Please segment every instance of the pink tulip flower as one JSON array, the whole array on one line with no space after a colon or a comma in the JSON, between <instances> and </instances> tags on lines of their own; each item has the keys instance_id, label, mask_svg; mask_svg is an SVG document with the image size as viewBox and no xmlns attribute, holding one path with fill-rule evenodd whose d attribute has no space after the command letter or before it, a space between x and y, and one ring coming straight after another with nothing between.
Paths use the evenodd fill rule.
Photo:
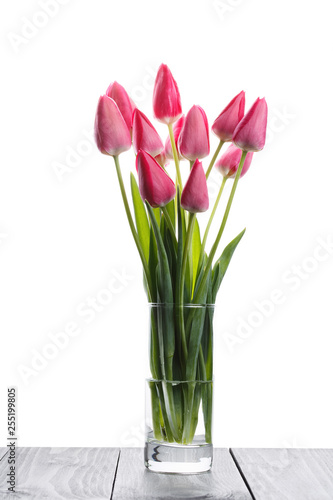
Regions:
<instances>
[{"instance_id":1,"label":"pink tulip flower","mask_svg":"<svg viewBox=\"0 0 333 500\"><path fill-rule=\"evenodd\" d=\"M186 210L192 213L205 212L209 207L209 200L208 191L205 173L203 169L202 164L197 158L191 170L187 181L184 187L181 198L181 206Z\"/></svg>"},{"instance_id":2,"label":"pink tulip flower","mask_svg":"<svg viewBox=\"0 0 333 500\"><path fill-rule=\"evenodd\" d=\"M180 154L179 152L178 143L179 136L184 124L185 116L183 115L174 123L173 128L173 130L176 147L179 159L181 160L185 159ZM169 136L166 140L165 145L165 149L166 157L169 159L173 159L173 153L170 138Z\"/></svg>"},{"instance_id":3,"label":"pink tulip flower","mask_svg":"<svg viewBox=\"0 0 333 500\"><path fill-rule=\"evenodd\" d=\"M136 158L136 165L138 173L139 183L139 188L142 199L147 201L153 208L166 206L175 196L176 192L174 183L165 171L150 154L140 149Z\"/></svg>"},{"instance_id":4,"label":"pink tulip flower","mask_svg":"<svg viewBox=\"0 0 333 500\"><path fill-rule=\"evenodd\" d=\"M133 147L136 154L141 149L149 153L154 157L158 155L163 149L163 144L161 139L156 130L152 124L144 114L136 108L133 114Z\"/></svg>"},{"instance_id":5,"label":"pink tulip flower","mask_svg":"<svg viewBox=\"0 0 333 500\"><path fill-rule=\"evenodd\" d=\"M130 149L131 145L131 139L129 131L124 119L117 105L114 100L107 96L104 95L99 98L95 120L95 138L98 148L103 154L107 154L113 156L117 156L121 153Z\"/></svg>"},{"instance_id":6,"label":"pink tulip flower","mask_svg":"<svg viewBox=\"0 0 333 500\"><path fill-rule=\"evenodd\" d=\"M177 84L173 77L171 72L167 65L162 64L159 68L156 78L153 95L153 109L155 118L164 123L169 124L174 122L178 119L182 112L181 101Z\"/></svg>"},{"instance_id":7,"label":"pink tulip flower","mask_svg":"<svg viewBox=\"0 0 333 500\"><path fill-rule=\"evenodd\" d=\"M265 98L260 99L258 98L244 117L237 126L234 132L232 140L235 145L244 151L251 151L256 152L262 150L265 144L267 123L267 104Z\"/></svg>"},{"instance_id":8,"label":"pink tulip flower","mask_svg":"<svg viewBox=\"0 0 333 500\"><path fill-rule=\"evenodd\" d=\"M224 109L216 119L213 124L212 129L219 139L225 142L231 141L235 129L238 124L244 115L245 103L245 92L241 91L238 95L236 95Z\"/></svg>"},{"instance_id":9,"label":"pink tulip flower","mask_svg":"<svg viewBox=\"0 0 333 500\"><path fill-rule=\"evenodd\" d=\"M179 136L178 142L179 150L182 156L192 161L206 157L209 153L210 149L209 140L209 131L207 118L205 112L200 106L194 105L189 111L185 118L184 124Z\"/></svg>"},{"instance_id":10,"label":"pink tulip flower","mask_svg":"<svg viewBox=\"0 0 333 500\"><path fill-rule=\"evenodd\" d=\"M236 174L241 158L242 154L242 150L237 147L232 143L225 152L217 162L215 166L220 173L225 177L230 178L234 178ZM241 177L245 175L249 168L251 164L252 159L254 152L249 152L246 156L242 170Z\"/></svg>"},{"instance_id":11,"label":"pink tulip flower","mask_svg":"<svg viewBox=\"0 0 333 500\"><path fill-rule=\"evenodd\" d=\"M127 125L130 133L132 129L132 120L133 112L136 107L132 99L128 95L124 87L115 81L115 82L111 83L106 91L106 95L113 99L116 103Z\"/></svg>"}]
</instances>

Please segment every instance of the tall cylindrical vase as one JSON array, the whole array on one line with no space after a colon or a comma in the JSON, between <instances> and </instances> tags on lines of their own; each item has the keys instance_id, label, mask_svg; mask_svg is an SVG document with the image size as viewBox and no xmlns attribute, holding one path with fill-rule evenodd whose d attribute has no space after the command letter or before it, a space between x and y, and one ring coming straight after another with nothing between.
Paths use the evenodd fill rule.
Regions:
<instances>
[{"instance_id":1,"label":"tall cylindrical vase","mask_svg":"<svg viewBox=\"0 0 333 500\"><path fill-rule=\"evenodd\" d=\"M146 383L146 428L145 467L155 472L184 473L199 473L211 469L213 455L212 434L213 384L213 325L214 305L208 304L198 305L150 304L150 368L151 374Z\"/></svg>"}]
</instances>

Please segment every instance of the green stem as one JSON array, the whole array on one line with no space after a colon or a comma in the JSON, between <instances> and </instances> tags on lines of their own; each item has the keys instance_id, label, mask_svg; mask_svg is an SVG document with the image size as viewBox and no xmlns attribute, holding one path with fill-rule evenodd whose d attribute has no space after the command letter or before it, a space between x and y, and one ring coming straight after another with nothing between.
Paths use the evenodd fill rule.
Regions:
<instances>
[{"instance_id":1,"label":"green stem","mask_svg":"<svg viewBox=\"0 0 333 500\"><path fill-rule=\"evenodd\" d=\"M211 214L206 228L202 242L202 244L199 259L199 270L201 265L204 254L205 247L209 231L214 217L220 200L222 195L223 191L227 178L228 177L223 177L223 180L217 197Z\"/></svg>"},{"instance_id":2,"label":"green stem","mask_svg":"<svg viewBox=\"0 0 333 500\"><path fill-rule=\"evenodd\" d=\"M221 139L216 150L212 158L207 170L206 174L206 178L207 180L209 176L214 165L218 155L224 143Z\"/></svg>"},{"instance_id":3,"label":"green stem","mask_svg":"<svg viewBox=\"0 0 333 500\"><path fill-rule=\"evenodd\" d=\"M119 184L121 192L126 213L132 234L138 250L142 263L147 283L148 293L148 297L151 302L151 293L153 289L152 287L150 274L146 259L134 224L128 201L125 189L123 180L118 156L113 156L116 168Z\"/></svg>"},{"instance_id":4,"label":"green stem","mask_svg":"<svg viewBox=\"0 0 333 500\"><path fill-rule=\"evenodd\" d=\"M206 281L217 249L223 233L228 217L238 183L243 168L244 162L248 151L243 151L239 165L237 171L233 184L221 225L218 234L210 252L207 262L205 271L198 289L195 296L193 300L194 304L198 300L200 301L201 294L203 293Z\"/></svg>"},{"instance_id":5,"label":"green stem","mask_svg":"<svg viewBox=\"0 0 333 500\"><path fill-rule=\"evenodd\" d=\"M171 122L168 126L169 133L171 145L176 169L178 185L181 193L183 188L182 183L180 171L179 159L175 142L175 140L172 126Z\"/></svg>"}]
</instances>

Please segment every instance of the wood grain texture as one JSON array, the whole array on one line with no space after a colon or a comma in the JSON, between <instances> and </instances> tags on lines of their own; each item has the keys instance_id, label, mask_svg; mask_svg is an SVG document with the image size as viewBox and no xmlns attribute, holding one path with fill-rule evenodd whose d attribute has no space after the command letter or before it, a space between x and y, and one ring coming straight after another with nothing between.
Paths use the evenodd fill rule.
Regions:
<instances>
[{"instance_id":1,"label":"wood grain texture","mask_svg":"<svg viewBox=\"0 0 333 500\"><path fill-rule=\"evenodd\" d=\"M109 448L18 448L16 468L17 478L15 499L48 499L52 500L63 499L85 499L94 500L101 499L110 500L113 482L119 454L119 449ZM7 492L6 477L8 470L7 460L2 460L0 464L0 499L15 498Z\"/></svg>"},{"instance_id":2,"label":"wood grain texture","mask_svg":"<svg viewBox=\"0 0 333 500\"><path fill-rule=\"evenodd\" d=\"M195 475L183 475L159 474L151 472L144 468L144 457L142 449L134 448L121 449L116 480L112 500L169 500L173 499L192 500L206 499L217 500L250 500L251 498L246 486L241 477L228 450L215 448L213 470L206 473Z\"/></svg>"},{"instance_id":3,"label":"wood grain texture","mask_svg":"<svg viewBox=\"0 0 333 500\"><path fill-rule=\"evenodd\" d=\"M232 453L240 468L256 500L333 500L333 450L299 449L233 449Z\"/></svg>"}]
</instances>

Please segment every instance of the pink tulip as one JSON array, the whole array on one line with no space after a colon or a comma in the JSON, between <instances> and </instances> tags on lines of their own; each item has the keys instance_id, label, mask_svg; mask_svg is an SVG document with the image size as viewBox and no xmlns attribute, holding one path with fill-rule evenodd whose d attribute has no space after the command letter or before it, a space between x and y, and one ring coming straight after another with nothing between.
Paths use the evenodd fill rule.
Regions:
<instances>
[{"instance_id":1,"label":"pink tulip","mask_svg":"<svg viewBox=\"0 0 333 500\"><path fill-rule=\"evenodd\" d=\"M231 141L235 129L238 124L244 115L245 103L245 92L241 91L238 95L236 95L224 109L216 119L213 124L212 129L215 134L224 142Z\"/></svg>"},{"instance_id":2,"label":"pink tulip","mask_svg":"<svg viewBox=\"0 0 333 500\"><path fill-rule=\"evenodd\" d=\"M163 149L163 144L156 130L152 124L148 119L142 112L135 108L133 115L133 147L136 154L141 149L149 153L154 157L160 153Z\"/></svg>"},{"instance_id":3,"label":"pink tulip","mask_svg":"<svg viewBox=\"0 0 333 500\"><path fill-rule=\"evenodd\" d=\"M234 132L232 140L235 145L244 151L252 151L254 152L262 150L265 144L267 123L267 104L265 98L260 99L258 98L244 117L237 126Z\"/></svg>"},{"instance_id":4,"label":"pink tulip","mask_svg":"<svg viewBox=\"0 0 333 500\"><path fill-rule=\"evenodd\" d=\"M147 201L153 208L165 206L168 203L175 197L176 191L174 183L165 171L150 154L140 149L136 158L136 165L138 173L139 183L139 188L142 199Z\"/></svg>"},{"instance_id":5,"label":"pink tulip","mask_svg":"<svg viewBox=\"0 0 333 500\"><path fill-rule=\"evenodd\" d=\"M153 109L155 118L164 123L169 124L174 122L178 119L182 112L181 101L177 84L172 75L172 74L167 65L161 64L156 77L153 96Z\"/></svg>"},{"instance_id":6,"label":"pink tulip","mask_svg":"<svg viewBox=\"0 0 333 500\"><path fill-rule=\"evenodd\" d=\"M129 150L131 146L131 139L129 131L124 119L117 105L114 100L107 96L104 95L99 98L95 120L95 138L98 148L103 154L107 154L112 156L116 156L125 151Z\"/></svg>"},{"instance_id":7,"label":"pink tulip","mask_svg":"<svg viewBox=\"0 0 333 500\"><path fill-rule=\"evenodd\" d=\"M181 198L181 206L186 210L192 213L205 212L209 207L209 202L208 191L205 173L202 166L202 163L197 159L193 165L191 170L187 181L184 187Z\"/></svg>"},{"instance_id":8,"label":"pink tulip","mask_svg":"<svg viewBox=\"0 0 333 500\"><path fill-rule=\"evenodd\" d=\"M179 136L184 124L185 116L183 115L174 123L173 128L173 130L176 147L177 152L180 160L184 159L180 154L179 152L178 143ZM170 138L169 136L166 140L165 145L165 152L168 159L173 159L173 153Z\"/></svg>"},{"instance_id":9,"label":"pink tulip","mask_svg":"<svg viewBox=\"0 0 333 500\"><path fill-rule=\"evenodd\" d=\"M132 128L132 118L133 112L136 107L132 99L128 95L124 87L115 81L115 82L111 83L106 91L106 95L113 99L116 103L127 125L130 132Z\"/></svg>"},{"instance_id":10,"label":"pink tulip","mask_svg":"<svg viewBox=\"0 0 333 500\"><path fill-rule=\"evenodd\" d=\"M189 160L194 161L198 158L199 159L206 157L209 153L210 149L209 142L209 131L207 118L205 112L200 106L194 105L189 111L185 119L183 127L179 136L178 144L181 155Z\"/></svg>"},{"instance_id":11,"label":"pink tulip","mask_svg":"<svg viewBox=\"0 0 333 500\"><path fill-rule=\"evenodd\" d=\"M215 165L217 169L224 177L231 178L235 177L241 158L242 150L237 147L233 144L231 144ZM247 153L243 166L241 174L241 178L247 172L251 164L252 159L254 152L249 152L251 153Z\"/></svg>"}]
</instances>

